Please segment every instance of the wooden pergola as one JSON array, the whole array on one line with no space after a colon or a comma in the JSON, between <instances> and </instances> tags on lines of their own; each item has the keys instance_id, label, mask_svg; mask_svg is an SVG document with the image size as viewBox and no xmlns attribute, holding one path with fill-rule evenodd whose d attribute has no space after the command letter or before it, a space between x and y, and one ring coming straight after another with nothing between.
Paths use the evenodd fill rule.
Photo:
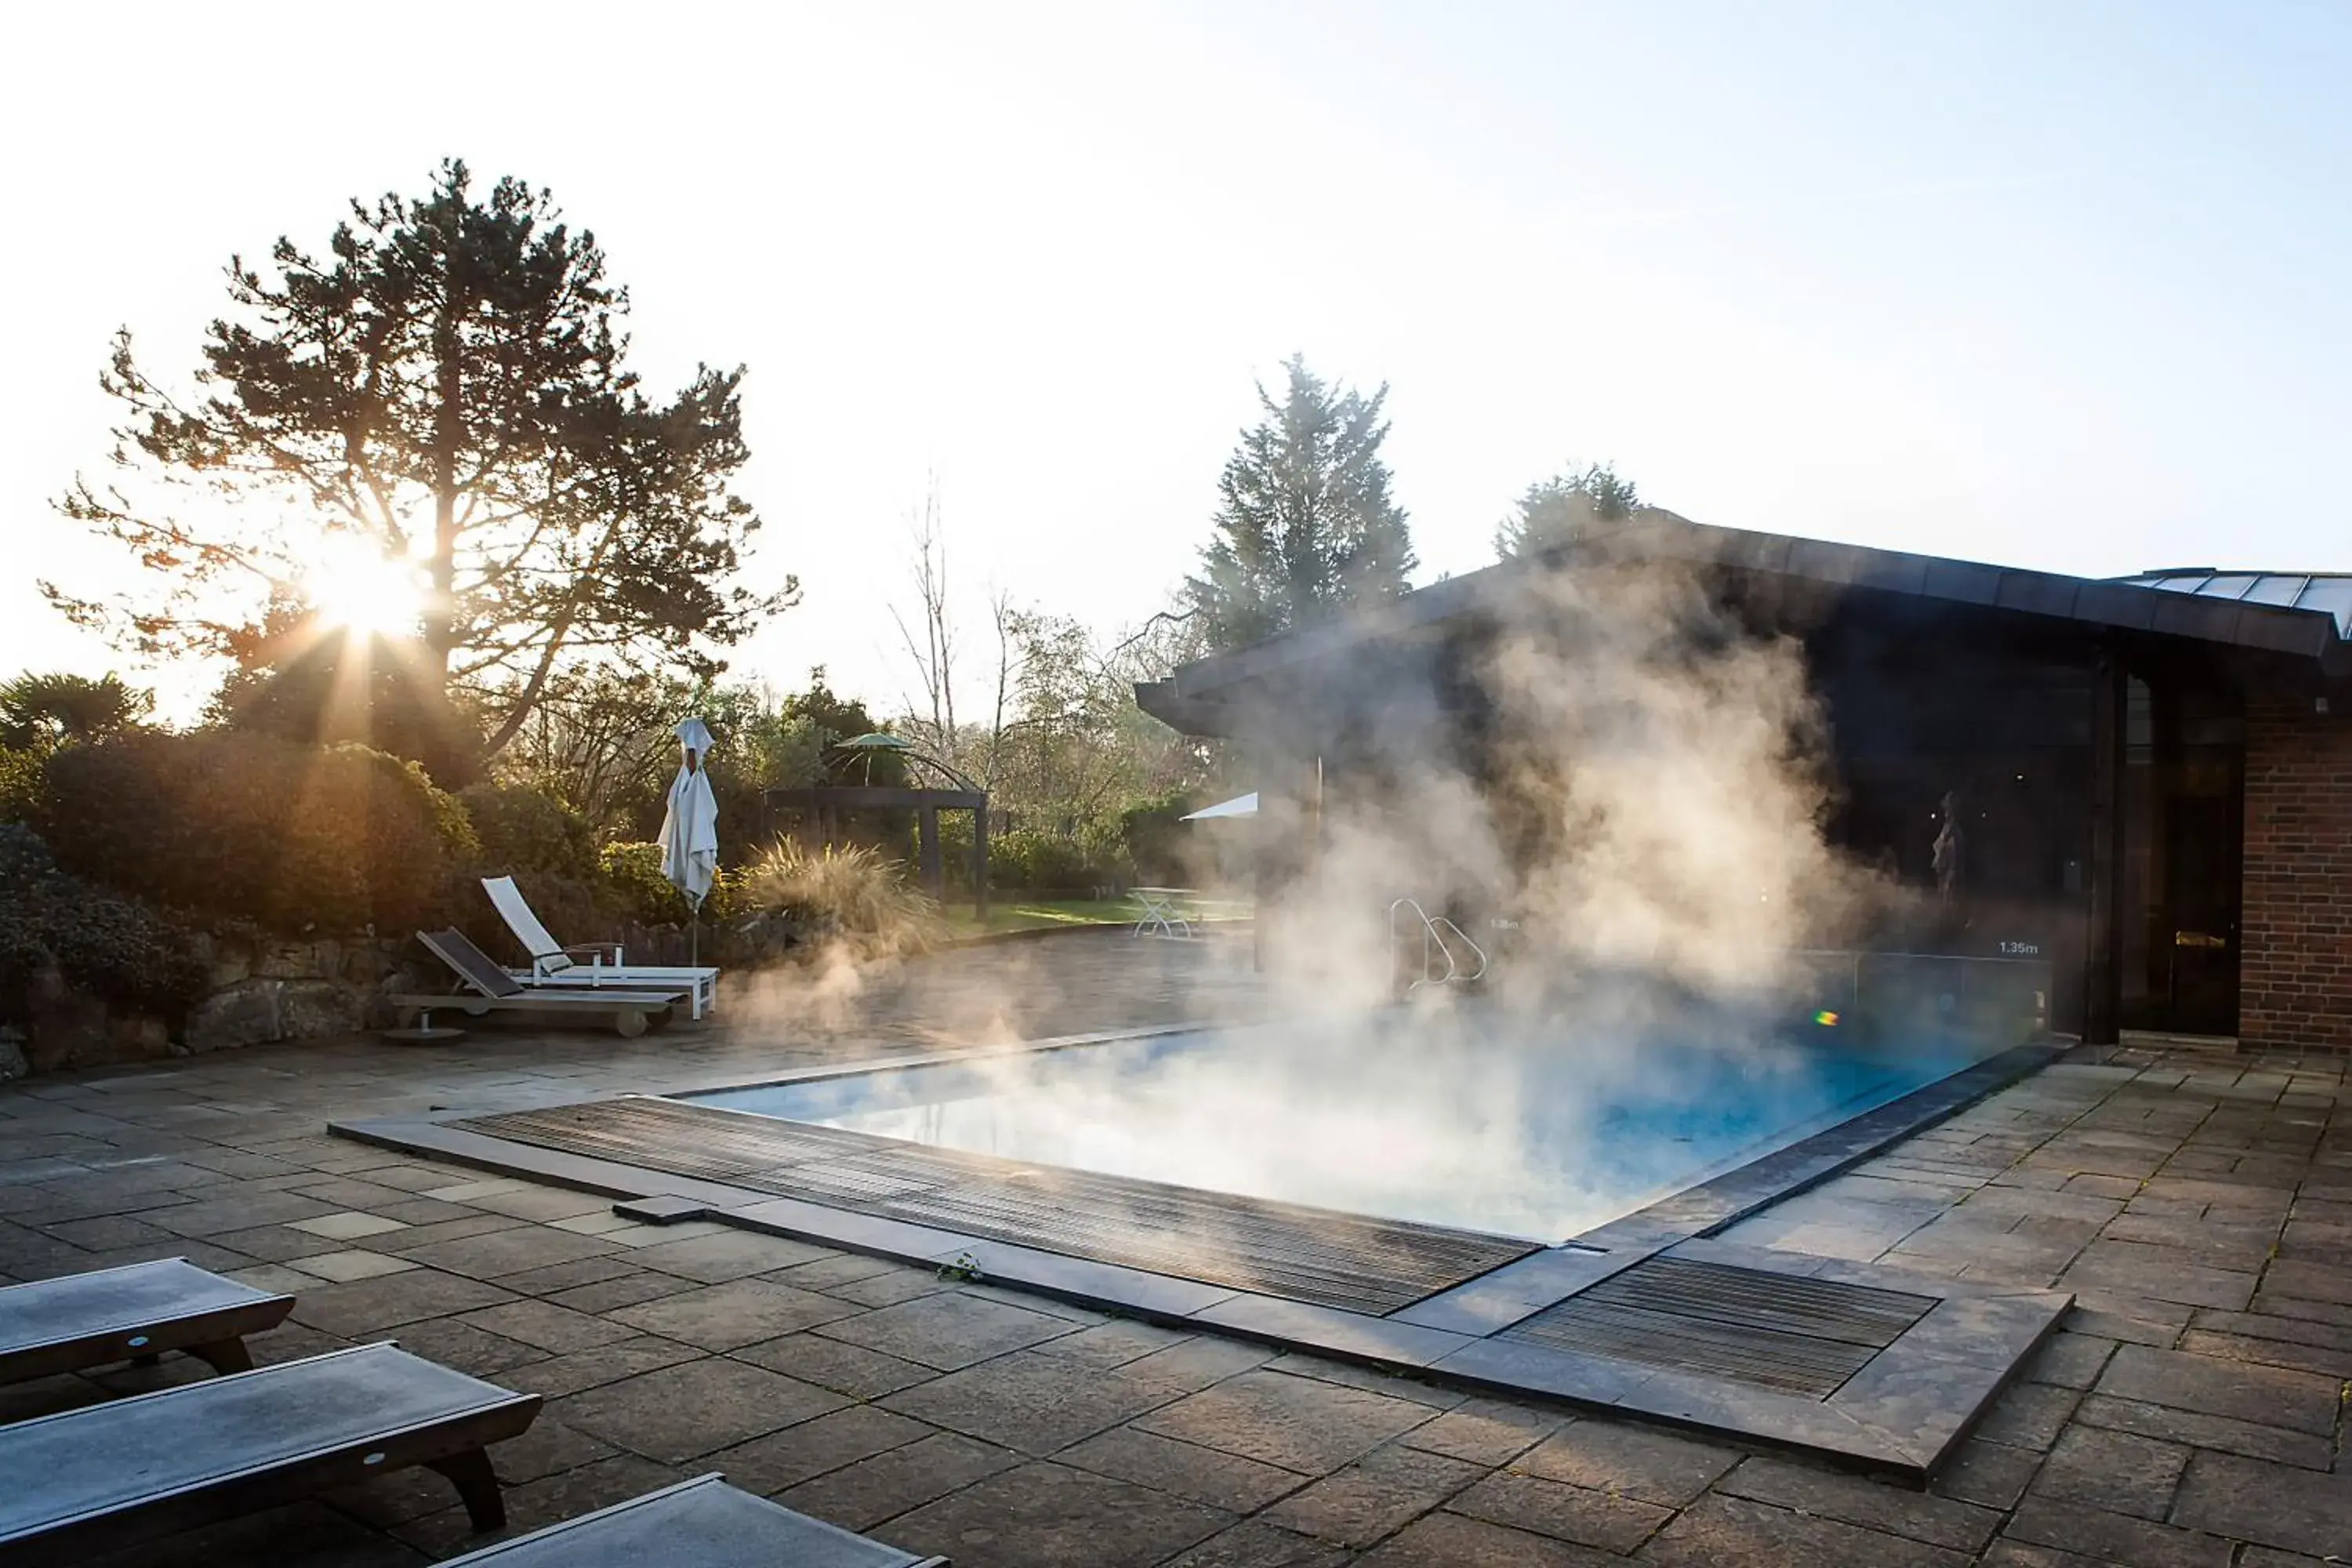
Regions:
<instances>
[{"instance_id":1,"label":"wooden pergola","mask_svg":"<svg viewBox=\"0 0 2352 1568\"><path fill-rule=\"evenodd\" d=\"M812 787L771 789L764 793L765 805L772 815L782 808L810 812L824 844L841 842L844 814L859 811L914 811L919 823L919 876L921 887L934 898L944 898L945 874L938 813L950 810L968 810L973 814L972 872L975 912L984 917L988 907L988 796L984 791L868 785L826 785Z\"/></svg>"},{"instance_id":2,"label":"wooden pergola","mask_svg":"<svg viewBox=\"0 0 2352 1568\"><path fill-rule=\"evenodd\" d=\"M946 881L938 814L944 810L969 810L973 819L971 872L976 912L984 919L988 907L988 794L957 770L896 734L876 733L853 738L832 749L837 762L862 757L866 764L864 784L830 783L810 787L769 789L762 797L772 821L778 809L796 809L812 815L821 842L828 846L842 841L844 815L860 811L913 811L919 825L919 880L925 892L943 900ZM900 757L906 764L925 767L940 777L948 787L873 784L871 778L874 759L886 753Z\"/></svg>"}]
</instances>

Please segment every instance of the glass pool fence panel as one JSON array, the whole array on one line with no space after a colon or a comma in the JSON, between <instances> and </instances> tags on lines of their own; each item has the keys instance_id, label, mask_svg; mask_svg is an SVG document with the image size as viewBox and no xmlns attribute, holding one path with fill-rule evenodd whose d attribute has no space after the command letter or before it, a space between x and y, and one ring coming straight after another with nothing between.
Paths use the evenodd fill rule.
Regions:
<instances>
[{"instance_id":1,"label":"glass pool fence panel","mask_svg":"<svg viewBox=\"0 0 2352 1568\"><path fill-rule=\"evenodd\" d=\"M1797 979L1790 1022L1835 1028L1877 1041L1967 1037L2000 1049L2039 1037L2049 1030L2052 969L2047 960L1857 951L1814 950L1797 953Z\"/></svg>"}]
</instances>

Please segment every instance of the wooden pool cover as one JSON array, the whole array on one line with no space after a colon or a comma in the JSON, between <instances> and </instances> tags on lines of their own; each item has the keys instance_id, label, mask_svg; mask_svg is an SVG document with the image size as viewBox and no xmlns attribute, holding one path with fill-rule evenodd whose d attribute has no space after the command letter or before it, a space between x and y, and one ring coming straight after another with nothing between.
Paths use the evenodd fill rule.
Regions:
<instances>
[{"instance_id":1,"label":"wooden pool cover","mask_svg":"<svg viewBox=\"0 0 2352 1568\"><path fill-rule=\"evenodd\" d=\"M675 1100L629 1098L467 1119L454 1125L488 1136L1226 1287L1382 1316L1538 1250L1527 1241L993 1157Z\"/></svg>"},{"instance_id":2,"label":"wooden pool cover","mask_svg":"<svg viewBox=\"0 0 2352 1568\"><path fill-rule=\"evenodd\" d=\"M1648 1259L1505 1330L1505 1336L1586 1354L1724 1377L1762 1387L1825 1399L1938 1304L1936 1297L1661 1255Z\"/></svg>"}]
</instances>

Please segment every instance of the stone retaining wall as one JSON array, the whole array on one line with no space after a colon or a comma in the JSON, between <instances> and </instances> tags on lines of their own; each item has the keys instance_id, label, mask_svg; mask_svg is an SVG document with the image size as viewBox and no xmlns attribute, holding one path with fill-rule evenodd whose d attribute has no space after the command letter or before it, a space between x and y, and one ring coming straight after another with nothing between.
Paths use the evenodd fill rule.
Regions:
<instances>
[{"instance_id":1,"label":"stone retaining wall","mask_svg":"<svg viewBox=\"0 0 2352 1568\"><path fill-rule=\"evenodd\" d=\"M438 992L449 989L450 977L436 964L411 965L407 940L363 936L296 941L205 934L194 939L210 981L205 994L177 1021L74 992L54 970L35 979L29 1031L0 1025L0 1081L26 1075L192 1056L257 1044L331 1037L393 1024L392 1009L382 1000L390 991ZM677 927L627 925L619 931L629 959L638 963L686 963L691 952L703 963L747 970L791 962L808 945L813 934L793 916L761 914L706 925L697 933ZM484 935L502 957L509 944Z\"/></svg>"},{"instance_id":2,"label":"stone retaining wall","mask_svg":"<svg viewBox=\"0 0 2352 1568\"><path fill-rule=\"evenodd\" d=\"M0 1077L184 1057L257 1044L340 1036L390 1021L381 998L386 991L415 984L415 974L404 981L403 942L366 936L289 941L206 934L196 938L198 954L209 972L208 992L177 1021L73 992L53 970L34 983L29 1030L0 1032Z\"/></svg>"}]
</instances>

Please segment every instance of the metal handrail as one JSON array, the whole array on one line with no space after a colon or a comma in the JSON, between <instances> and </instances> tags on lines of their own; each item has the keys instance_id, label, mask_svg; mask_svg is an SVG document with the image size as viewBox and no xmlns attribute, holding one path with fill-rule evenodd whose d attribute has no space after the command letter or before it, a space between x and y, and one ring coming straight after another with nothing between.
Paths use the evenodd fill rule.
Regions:
<instances>
[{"instance_id":1,"label":"metal handrail","mask_svg":"<svg viewBox=\"0 0 2352 1568\"><path fill-rule=\"evenodd\" d=\"M1431 916L1417 900L1408 897L1394 900L1389 908L1391 967L1394 971L1401 935L1398 926L1399 912L1409 909L1420 926L1423 944L1422 974L1406 988L1408 994L1424 985L1444 985L1458 981L1467 984L1484 977L1489 963L1487 952L1446 916ZM1446 932L1450 932L1478 960L1476 971L1465 975ZM1444 973L1433 975L1433 956L1444 957Z\"/></svg>"},{"instance_id":2,"label":"metal handrail","mask_svg":"<svg viewBox=\"0 0 2352 1568\"><path fill-rule=\"evenodd\" d=\"M1443 984L1451 981L1458 971L1458 964L1428 915L1416 900L1399 897L1389 907L1391 967L1393 973L1399 942L1398 917L1401 910L1410 910L1420 926L1423 942L1422 973L1407 989L1407 994L1426 984ZM1432 980L1432 943L1447 963L1445 973Z\"/></svg>"},{"instance_id":3,"label":"metal handrail","mask_svg":"<svg viewBox=\"0 0 2352 1568\"><path fill-rule=\"evenodd\" d=\"M1474 983L1483 978L1487 970L1489 960L1486 952L1446 916L1433 917L1433 923L1443 928L1439 940L1444 943L1444 931L1449 931L1475 955L1478 962L1477 970L1460 977L1465 984Z\"/></svg>"}]
</instances>

